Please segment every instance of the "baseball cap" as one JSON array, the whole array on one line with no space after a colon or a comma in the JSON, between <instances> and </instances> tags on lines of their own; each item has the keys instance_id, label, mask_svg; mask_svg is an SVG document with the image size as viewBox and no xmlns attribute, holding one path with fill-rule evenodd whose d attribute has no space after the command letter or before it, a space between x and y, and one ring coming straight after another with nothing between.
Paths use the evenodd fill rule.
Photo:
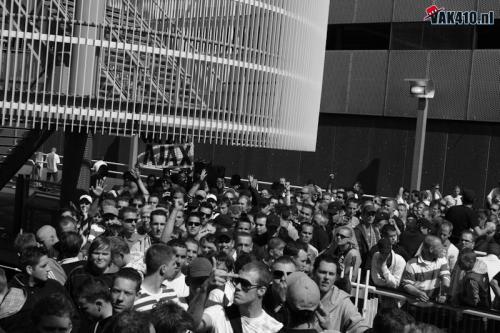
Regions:
<instances>
[{"instance_id":1,"label":"baseball cap","mask_svg":"<svg viewBox=\"0 0 500 333\"><path fill-rule=\"evenodd\" d=\"M364 215L365 214L371 212L376 212L377 210L377 208L373 205L368 205L364 206L362 211Z\"/></svg>"},{"instance_id":2,"label":"baseball cap","mask_svg":"<svg viewBox=\"0 0 500 333\"><path fill-rule=\"evenodd\" d=\"M213 221L213 223L217 226L219 226L225 228L232 228L233 226L233 221L231 217L225 214L219 214Z\"/></svg>"},{"instance_id":3,"label":"baseball cap","mask_svg":"<svg viewBox=\"0 0 500 333\"><path fill-rule=\"evenodd\" d=\"M94 202L93 201L90 195L89 195L83 194L85 195L81 195L79 198L79 201L81 201L85 200L89 202L90 203Z\"/></svg>"},{"instance_id":4,"label":"baseball cap","mask_svg":"<svg viewBox=\"0 0 500 333\"><path fill-rule=\"evenodd\" d=\"M207 193L203 190L197 190L195 193L195 198L197 198L206 199L207 195Z\"/></svg>"},{"instance_id":5,"label":"baseball cap","mask_svg":"<svg viewBox=\"0 0 500 333\"><path fill-rule=\"evenodd\" d=\"M320 303L320 292L318 287L315 282L304 273L302 272L294 272L287 277L287 288L286 303L292 308L296 310L302 310L315 311Z\"/></svg>"},{"instance_id":6,"label":"baseball cap","mask_svg":"<svg viewBox=\"0 0 500 333\"><path fill-rule=\"evenodd\" d=\"M103 209L103 215L110 214L115 215L113 216L118 216L118 211L116 207L110 206L104 206Z\"/></svg>"},{"instance_id":7,"label":"baseball cap","mask_svg":"<svg viewBox=\"0 0 500 333\"><path fill-rule=\"evenodd\" d=\"M212 265L208 259L203 257L198 257L194 259L193 259L191 263L189 264L187 272L187 276L190 278L206 277L210 276L210 275L212 271Z\"/></svg>"},{"instance_id":8,"label":"baseball cap","mask_svg":"<svg viewBox=\"0 0 500 333\"><path fill-rule=\"evenodd\" d=\"M207 201L212 200L215 202L217 202L217 197L213 194L211 193L206 195L206 199Z\"/></svg>"}]
</instances>

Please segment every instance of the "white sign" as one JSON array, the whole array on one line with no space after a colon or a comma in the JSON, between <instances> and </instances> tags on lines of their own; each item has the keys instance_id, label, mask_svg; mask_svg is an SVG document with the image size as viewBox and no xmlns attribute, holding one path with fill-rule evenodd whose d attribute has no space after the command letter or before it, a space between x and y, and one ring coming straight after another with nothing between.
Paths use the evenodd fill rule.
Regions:
<instances>
[{"instance_id":1,"label":"white sign","mask_svg":"<svg viewBox=\"0 0 500 333\"><path fill-rule=\"evenodd\" d=\"M147 144L145 152L139 154L138 159L139 167L141 168L163 170L163 169L184 168L190 168L194 167L194 144L190 143L183 144L169 144L157 145Z\"/></svg>"}]
</instances>

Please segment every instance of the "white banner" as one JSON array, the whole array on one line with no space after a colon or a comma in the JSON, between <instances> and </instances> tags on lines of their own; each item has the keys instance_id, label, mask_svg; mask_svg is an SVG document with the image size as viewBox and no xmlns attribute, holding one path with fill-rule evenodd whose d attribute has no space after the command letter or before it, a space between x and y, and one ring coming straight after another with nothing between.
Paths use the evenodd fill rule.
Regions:
<instances>
[{"instance_id":1,"label":"white banner","mask_svg":"<svg viewBox=\"0 0 500 333\"><path fill-rule=\"evenodd\" d=\"M140 169L141 168L161 170L165 169L184 168L190 168L194 167L194 143L185 143L183 144L167 144L159 145L147 144L145 152L138 155L138 161Z\"/></svg>"}]
</instances>

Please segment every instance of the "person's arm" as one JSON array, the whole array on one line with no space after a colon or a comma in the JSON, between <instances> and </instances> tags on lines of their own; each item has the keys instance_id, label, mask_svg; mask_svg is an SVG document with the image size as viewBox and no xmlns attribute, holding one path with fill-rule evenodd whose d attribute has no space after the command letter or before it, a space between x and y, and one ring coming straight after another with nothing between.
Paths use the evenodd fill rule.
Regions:
<instances>
[{"instance_id":1,"label":"person's arm","mask_svg":"<svg viewBox=\"0 0 500 333\"><path fill-rule=\"evenodd\" d=\"M486 229L482 229L478 226L475 226L473 230L474 230L474 231L478 237L486 235Z\"/></svg>"},{"instance_id":2,"label":"person's arm","mask_svg":"<svg viewBox=\"0 0 500 333\"><path fill-rule=\"evenodd\" d=\"M172 211L168 217L165 227L162 232L160 239L161 242L166 243L171 240L171 238L175 225L175 220L178 212L184 208L182 204L179 204L179 201L175 201L174 204Z\"/></svg>"},{"instance_id":3,"label":"person's arm","mask_svg":"<svg viewBox=\"0 0 500 333\"><path fill-rule=\"evenodd\" d=\"M147 202L147 200L149 196L149 192L143 182L141 178L140 170L139 167L136 166L135 168L130 170L131 173L135 179L136 183L138 187L145 199Z\"/></svg>"},{"instance_id":4,"label":"person's arm","mask_svg":"<svg viewBox=\"0 0 500 333\"><path fill-rule=\"evenodd\" d=\"M237 274L228 273L225 271L216 269L216 259L212 256L212 272L208 278L204 282L195 292L189 304L188 311L192 318L194 323L193 327L195 332L202 332L208 329L210 326L203 318L203 313L206 306L206 303L210 290L216 287L222 287L225 285L227 278L238 277Z\"/></svg>"},{"instance_id":5,"label":"person's arm","mask_svg":"<svg viewBox=\"0 0 500 333\"><path fill-rule=\"evenodd\" d=\"M194 198L196 193L199 189L201 185L204 181L207 175L207 173L206 169L203 169L200 174L200 178L199 181L194 182L191 188L188 193L188 195L190 198Z\"/></svg>"},{"instance_id":6,"label":"person's arm","mask_svg":"<svg viewBox=\"0 0 500 333\"><path fill-rule=\"evenodd\" d=\"M404 270L401 282L404 291L413 296L418 300L424 302L428 302L429 298L425 292L420 290L414 286L415 282L415 275L413 269L410 264L411 263L407 263L405 270Z\"/></svg>"},{"instance_id":7,"label":"person's arm","mask_svg":"<svg viewBox=\"0 0 500 333\"><path fill-rule=\"evenodd\" d=\"M248 180L249 190L251 193L252 201L252 205L258 207L261 200L261 197L259 193L258 192L258 184L257 179L255 179L253 175L248 175Z\"/></svg>"},{"instance_id":8,"label":"person's arm","mask_svg":"<svg viewBox=\"0 0 500 333\"><path fill-rule=\"evenodd\" d=\"M500 286L497 279L494 278L490 283L490 287L491 287L496 297L500 297Z\"/></svg>"}]
</instances>

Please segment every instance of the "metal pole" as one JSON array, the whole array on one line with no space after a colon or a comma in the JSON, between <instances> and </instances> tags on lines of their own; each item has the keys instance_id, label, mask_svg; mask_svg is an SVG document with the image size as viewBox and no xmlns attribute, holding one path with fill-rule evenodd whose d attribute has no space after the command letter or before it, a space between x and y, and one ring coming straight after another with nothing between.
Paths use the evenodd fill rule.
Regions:
<instances>
[{"instance_id":1,"label":"metal pole","mask_svg":"<svg viewBox=\"0 0 500 333\"><path fill-rule=\"evenodd\" d=\"M137 162L138 152L138 136L139 135L135 134L131 136L131 138L129 150L129 166L130 168L134 168Z\"/></svg>"},{"instance_id":2,"label":"metal pole","mask_svg":"<svg viewBox=\"0 0 500 333\"><path fill-rule=\"evenodd\" d=\"M425 141L426 128L428 108L428 98L419 98L418 100L416 132L413 158L411 178L411 190L420 190L421 186L421 182L423 161Z\"/></svg>"}]
</instances>

